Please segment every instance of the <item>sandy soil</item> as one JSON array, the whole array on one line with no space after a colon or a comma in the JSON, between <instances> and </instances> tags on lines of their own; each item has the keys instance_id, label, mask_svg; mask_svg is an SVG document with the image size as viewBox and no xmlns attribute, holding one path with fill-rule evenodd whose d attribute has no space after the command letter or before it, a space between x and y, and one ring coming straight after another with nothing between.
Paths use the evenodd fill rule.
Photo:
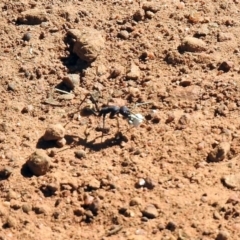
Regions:
<instances>
[{"instance_id":1,"label":"sandy soil","mask_svg":"<svg viewBox=\"0 0 240 240\"><path fill-rule=\"evenodd\" d=\"M0 49L0 112L0 156L1 160L0 179L0 239L8 240L15 239L33 240L42 239L124 239L219 240L240 239L240 184L239 165L240 141L239 114L240 32L239 17L240 1L220 0L203 1L193 0L138 1L130 0L70 0L32 1L1 0L0 29L1 34ZM106 118L105 127L109 130L102 135L102 118L82 111L92 109L90 96L80 105L87 93L91 93L99 107L110 102L117 106L126 106L134 113L140 113L146 118L139 128L131 127L121 114L115 119ZM55 138L50 142L45 133L50 126L60 137L50 132Z\"/></svg>"}]
</instances>

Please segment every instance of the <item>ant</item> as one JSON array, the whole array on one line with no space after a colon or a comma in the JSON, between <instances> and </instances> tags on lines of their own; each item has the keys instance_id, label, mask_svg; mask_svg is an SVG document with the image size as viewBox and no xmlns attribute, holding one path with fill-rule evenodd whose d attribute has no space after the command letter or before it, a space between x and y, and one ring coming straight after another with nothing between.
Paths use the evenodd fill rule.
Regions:
<instances>
[{"instance_id":1,"label":"ant","mask_svg":"<svg viewBox=\"0 0 240 240\"><path fill-rule=\"evenodd\" d=\"M140 117L134 114L125 106L114 106L116 105L105 106L100 109L99 108L97 103L91 93L87 93L84 98L81 102L79 106L80 107L85 101L88 97L90 98L91 102L95 105L95 109L91 106L92 107L87 107L84 109L83 110L87 111L87 112L99 117L103 117L103 128L101 129L102 133L102 138L105 131L106 133L105 124L105 119L108 114L109 116L110 117L108 118L113 119L120 114L121 115L126 119L127 119L130 124L135 120L139 118ZM118 118L116 118L117 120L118 134L119 132L119 122ZM77 113L79 110L75 112L70 115ZM142 122L143 119L140 119L138 120ZM67 122L66 126L68 124Z\"/></svg>"}]
</instances>

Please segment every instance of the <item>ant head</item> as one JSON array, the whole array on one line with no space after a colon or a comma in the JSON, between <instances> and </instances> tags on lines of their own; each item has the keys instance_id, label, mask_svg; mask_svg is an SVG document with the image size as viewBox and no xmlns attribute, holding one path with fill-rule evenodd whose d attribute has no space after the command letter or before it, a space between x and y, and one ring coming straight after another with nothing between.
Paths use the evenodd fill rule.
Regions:
<instances>
[{"instance_id":1,"label":"ant head","mask_svg":"<svg viewBox=\"0 0 240 240\"><path fill-rule=\"evenodd\" d=\"M125 106L122 106L120 109L119 113L125 117L128 118L131 113L129 109Z\"/></svg>"}]
</instances>

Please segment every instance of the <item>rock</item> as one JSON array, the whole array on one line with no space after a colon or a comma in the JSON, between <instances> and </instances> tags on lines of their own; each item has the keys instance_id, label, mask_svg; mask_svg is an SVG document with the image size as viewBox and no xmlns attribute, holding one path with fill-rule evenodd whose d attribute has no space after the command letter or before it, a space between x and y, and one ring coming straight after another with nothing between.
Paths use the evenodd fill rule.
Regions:
<instances>
[{"instance_id":1,"label":"rock","mask_svg":"<svg viewBox=\"0 0 240 240\"><path fill-rule=\"evenodd\" d=\"M234 63L230 61L223 61L220 65L218 69L219 70L221 70L225 72L231 71L230 70L232 67L233 69Z\"/></svg>"},{"instance_id":2,"label":"rock","mask_svg":"<svg viewBox=\"0 0 240 240\"><path fill-rule=\"evenodd\" d=\"M96 68L96 75L100 77L106 74L107 73L107 69L105 65L103 64L98 64L98 66Z\"/></svg>"},{"instance_id":3,"label":"rock","mask_svg":"<svg viewBox=\"0 0 240 240\"><path fill-rule=\"evenodd\" d=\"M129 33L127 32L129 31L123 30L118 33L118 37L124 39L125 40L129 38Z\"/></svg>"},{"instance_id":4,"label":"rock","mask_svg":"<svg viewBox=\"0 0 240 240\"><path fill-rule=\"evenodd\" d=\"M222 104L220 104L215 110L215 116L217 116L217 115L226 117L227 116L229 111L228 112L228 107L226 105Z\"/></svg>"},{"instance_id":5,"label":"rock","mask_svg":"<svg viewBox=\"0 0 240 240\"><path fill-rule=\"evenodd\" d=\"M31 34L28 32L24 34L22 39L25 41L30 41L31 37Z\"/></svg>"},{"instance_id":6,"label":"rock","mask_svg":"<svg viewBox=\"0 0 240 240\"><path fill-rule=\"evenodd\" d=\"M226 186L235 190L240 190L240 175L238 172L237 174L227 175L223 177L222 178L223 182Z\"/></svg>"},{"instance_id":7,"label":"rock","mask_svg":"<svg viewBox=\"0 0 240 240\"><path fill-rule=\"evenodd\" d=\"M100 187L100 181L96 180L98 179L93 178L89 181L88 186L89 188L94 189L99 189Z\"/></svg>"},{"instance_id":8,"label":"rock","mask_svg":"<svg viewBox=\"0 0 240 240\"><path fill-rule=\"evenodd\" d=\"M177 227L176 223L172 221L169 221L166 226L166 230L167 229L171 231L175 231Z\"/></svg>"},{"instance_id":9,"label":"rock","mask_svg":"<svg viewBox=\"0 0 240 240\"><path fill-rule=\"evenodd\" d=\"M145 184L146 183L144 179L142 178L140 178L136 184L136 187L143 187Z\"/></svg>"},{"instance_id":10,"label":"rock","mask_svg":"<svg viewBox=\"0 0 240 240\"><path fill-rule=\"evenodd\" d=\"M88 206L92 204L94 200L94 197L86 193L85 193L83 198L84 200L84 205Z\"/></svg>"},{"instance_id":11,"label":"rock","mask_svg":"<svg viewBox=\"0 0 240 240\"><path fill-rule=\"evenodd\" d=\"M223 160L227 155L230 150L230 143L228 142L223 142L221 143L214 148L208 155L208 161L213 162L218 162Z\"/></svg>"},{"instance_id":12,"label":"rock","mask_svg":"<svg viewBox=\"0 0 240 240\"><path fill-rule=\"evenodd\" d=\"M94 197L88 194L84 194L84 206L85 208L90 210L91 211L95 214L99 210L100 204L100 200L98 198L94 198Z\"/></svg>"},{"instance_id":13,"label":"rock","mask_svg":"<svg viewBox=\"0 0 240 240\"><path fill-rule=\"evenodd\" d=\"M9 82L8 85L7 89L10 91L16 91L17 87L16 89L16 85L15 82Z\"/></svg>"},{"instance_id":14,"label":"rock","mask_svg":"<svg viewBox=\"0 0 240 240\"><path fill-rule=\"evenodd\" d=\"M65 94L61 95L58 96L58 100L70 100L74 99L75 95L70 93L69 94Z\"/></svg>"},{"instance_id":15,"label":"rock","mask_svg":"<svg viewBox=\"0 0 240 240\"><path fill-rule=\"evenodd\" d=\"M156 3L154 1L152 2L144 2L142 6L142 10L143 9L146 11L150 11L154 13L158 12L160 10L160 6Z\"/></svg>"},{"instance_id":16,"label":"rock","mask_svg":"<svg viewBox=\"0 0 240 240\"><path fill-rule=\"evenodd\" d=\"M216 239L217 240L228 240L230 238L230 234L225 230L220 230L220 231L217 236Z\"/></svg>"},{"instance_id":17,"label":"rock","mask_svg":"<svg viewBox=\"0 0 240 240\"><path fill-rule=\"evenodd\" d=\"M152 19L153 18L155 14L151 11L146 11L145 16L150 19Z\"/></svg>"},{"instance_id":18,"label":"rock","mask_svg":"<svg viewBox=\"0 0 240 240\"><path fill-rule=\"evenodd\" d=\"M190 234L189 234L185 231L181 229L179 229L178 234L177 240L190 240L191 239Z\"/></svg>"},{"instance_id":19,"label":"rock","mask_svg":"<svg viewBox=\"0 0 240 240\"><path fill-rule=\"evenodd\" d=\"M187 128L188 124L189 126L190 120L189 116L184 114L184 115L181 116L176 127L177 130L182 130L186 128Z\"/></svg>"},{"instance_id":20,"label":"rock","mask_svg":"<svg viewBox=\"0 0 240 240\"><path fill-rule=\"evenodd\" d=\"M1 132L0 133L0 143L6 142L4 141L7 139L5 134Z\"/></svg>"},{"instance_id":21,"label":"rock","mask_svg":"<svg viewBox=\"0 0 240 240\"><path fill-rule=\"evenodd\" d=\"M158 211L154 205L150 204L151 205L147 205L142 212L143 216L144 216L150 219L157 218L159 214Z\"/></svg>"},{"instance_id":22,"label":"rock","mask_svg":"<svg viewBox=\"0 0 240 240\"><path fill-rule=\"evenodd\" d=\"M151 120L152 123L155 124L159 123L161 119L161 115L160 112L154 109L152 110L151 111L146 117L147 120Z\"/></svg>"},{"instance_id":23,"label":"rock","mask_svg":"<svg viewBox=\"0 0 240 240\"><path fill-rule=\"evenodd\" d=\"M220 220L221 218L221 216L219 212L218 211L214 211L213 216L214 219Z\"/></svg>"},{"instance_id":24,"label":"rock","mask_svg":"<svg viewBox=\"0 0 240 240\"><path fill-rule=\"evenodd\" d=\"M23 212L28 214L32 209L32 206L30 204L26 203L22 205L22 208Z\"/></svg>"},{"instance_id":25,"label":"rock","mask_svg":"<svg viewBox=\"0 0 240 240\"><path fill-rule=\"evenodd\" d=\"M6 221L6 225L10 228L12 228L16 227L17 224L16 219L17 218L14 218L10 216L9 216Z\"/></svg>"},{"instance_id":26,"label":"rock","mask_svg":"<svg viewBox=\"0 0 240 240\"><path fill-rule=\"evenodd\" d=\"M175 65L184 64L185 62L184 56L177 51L174 51L170 50L168 51L167 52L165 57L165 61L169 64Z\"/></svg>"},{"instance_id":27,"label":"rock","mask_svg":"<svg viewBox=\"0 0 240 240\"><path fill-rule=\"evenodd\" d=\"M139 97L141 94L141 92L139 88L133 87L129 87L128 90L129 95L132 97Z\"/></svg>"},{"instance_id":28,"label":"rock","mask_svg":"<svg viewBox=\"0 0 240 240\"><path fill-rule=\"evenodd\" d=\"M163 222L159 222L161 223L158 223L157 227L159 231L163 231L165 228L165 224Z\"/></svg>"},{"instance_id":29,"label":"rock","mask_svg":"<svg viewBox=\"0 0 240 240\"><path fill-rule=\"evenodd\" d=\"M222 42L226 41L231 40L233 39L233 35L231 33L227 33L219 32L217 36L217 38L218 42Z\"/></svg>"},{"instance_id":30,"label":"rock","mask_svg":"<svg viewBox=\"0 0 240 240\"><path fill-rule=\"evenodd\" d=\"M167 124L173 122L175 118L175 116L173 112L171 112L167 114L167 118L165 122Z\"/></svg>"},{"instance_id":31,"label":"rock","mask_svg":"<svg viewBox=\"0 0 240 240\"><path fill-rule=\"evenodd\" d=\"M17 22L22 23L20 24L35 25L40 24L48 20L47 17L46 12L43 10L35 9L31 9L26 11L25 11L20 14L22 15L18 17Z\"/></svg>"},{"instance_id":32,"label":"rock","mask_svg":"<svg viewBox=\"0 0 240 240\"><path fill-rule=\"evenodd\" d=\"M50 161L49 158L43 150L37 150L30 156L27 162L27 165L33 174L37 176L43 175L47 173L49 169L50 165Z\"/></svg>"},{"instance_id":33,"label":"rock","mask_svg":"<svg viewBox=\"0 0 240 240\"><path fill-rule=\"evenodd\" d=\"M56 145L60 148L64 147L66 144L66 139L64 138L57 140Z\"/></svg>"},{"instance_id":34,"label":"rock","mask_svg":"<svg viewBox=\"0 0 240 240\"><path fill-rule=\"evenodd\" d=\"M44 205L38 205L34 207L33 208L34 212L37 214L43 214L47 215L50 211L49 207Z\"/></svg>"},{"instance_id":35,"label":"rock","mask_svg":"<svg viewBox=\"0 0 240 240\"><path fill-rule=\"evenodd\" d=\"M79 86L80 81L80 77L79 74L68 74L67 76L63 77L63 79L62 80L65 85L71 90Z\"/></svg>"},{"instance_id":36,"label":"rock","mask_svg":"<svg viewBox=\"0 0 240 240\"><path fill-rule=\"evenodd\" d=\"M12 190L9 190L8 195L7 193L6 199L7 201L11 201L12 199L16 199L20 198L20 194L19 194Z\"/></svg>"},{"instance_id":37,"label":"rock","mask_svg":"<svg viewBox=\"0 0 240 240\"><path fill-rule=\"evenodd\" d=\"M7 207L4 203L0 203L0 215L1 217L5 216L5 217L9 216L9 208L8 210L9 204Z\"/></svg>"},{"instance_id":38,"label":"rock","mask_svg":"<svg viewBox=\"0 0 240 240\"><path fill-rule=\"evenodd\" d=\"M207 49L206 43L202 40L197 38L191 37L187 37L185 38L184 38L180 46L179 47L181 51L194 52L199 52L206 51Z\"/></svg>"},{"instance_id":39,"label":"rock","mask_svg":"<svg viewBox=\"0 0 240 240\"><path fill-rule=\"evenodd\" d=\"M82 158L86 158L86 152L83 150L79 150L74 152L76 157L80 159Z\"/></svg>"},{"instance_id":40,"label":"rock","mask_svg":"<svg viewBox=\"0 0 240 240\"><path fill-rule=\"evenodd\" d=\"M7 167L2 167L0 170L0 178L2 179L6 179L12 174L13 170L11 167L9 167L5 166Z\"/></svg>"},{"instance_id":41,"label":"rock","mask_svg":"<svg viewBox=\"0 0 240 240\"><path fill-rule=\"evenodd\" d=\"M135 197L131 199L129 203L130 206L138 206L142 204L142 202L140 198L136 197Z\"/></svg>"},{"instance_id":42,"label":"rock","mask_svg":"<svg viewBox=\"0 0 240 240\"><path fill-rule=\"evenodd\" d=\"M201 22L202 18L200 13L196 11L192 11L189 15L188 17L188 21L191 23L195 24L199 22Z\"/></svg>"},{"instance_id":43,"label":"rock","mask_svg":"<svg viewBox=\"0 0 240 240\"><path fill-rule=\"evenodd\" d=\"M92 28L87 27L83 27L80 29L72 29L68 31L68 34L76 40L74 44L73 51L74 53L78 55L79 58L87 62L91 62L95 60L97 58L104 47L105 42L100 32Z\"/></svg>"},{"instance_id":44,"label":"rock","mask_svg":"<svg viewBox=\"0 0 240 240\"><path fill-rule=\"evenodd\" d=\"M202 26L198 29L197 30L195 34L195 36L200 37L204 37L208 35L209 34L209 30L207 25L204 25Z\"/></svg>"},{"instance_id":45,"label":"rock","mask_svg":"<svg viewBox=\"0 0 240 240\"><path fill-rule=\"evenodd\" d=\"M135 80L139 79L141 74L139 67L135 64L133 63L131 63L131 65L129 69L127 70L126 79L131 80L129 79Z\"/></svg>"},{"instance_id":46,"label":"rock","mask_svg":"<svg viewBox=\"0 0 240 240\"><path fill-rule=\"evenodd\" d=\"M64 127L60 124L52 124L50 125L49 125L44 134L43 139L46 141L56 140L60 140L60 139L64 138L65 132L65 131Z\"/></svg>"},{"instance_id":47,"label":"rock","mask_svg":"<svg viewBox=\"0 0 240 240\"><path fill-rule=\"evenodd\" d=\"M145 179L145 183L146 181L145 186L145 187L149 189L153 189L156 185L156 182L150 178L149 177Z\"/></svg>"},{"instance_id":48,"label":"rock","mask_svg":"<svg viewBox=\"0 0 240 240\"><path fill-rule=\"evenodd\" d=\"M79 216L83 216L85 211L84 208L79 207L79 208L74 209L73 211L74 215L75 215L79 217Z\"/></svg>"},{"instance_id":49,"label":"rock","mask_svg":"<svg viewBox=\"0 0 240 240\"><path fill-rule=\"evenodd\" d=\"M134 13L133 18L135 21L140 21L144 20L144 16L145 16L144 10L140 9L141 10L138 10Z\"/></svg>"},{"instance_id":50,"label":"rock","mask_svg":"<svg viewBox=\"0 0 240 240\"><path fill-rule=\"evenodd\" d=\"M123 74L125 70L123 66L119 65L115 65L115 67L114 65L110 71L110 73L109 77L112 78L116 78L122 74Z\"/></svg>"},{"instance_id":51,"label":"rock","mask_svg":"<svg viewBox=\"0 0 240 240\"><path fill-rule=\"evenodd\" d=\"M25 114L23 113L32 113L34 109L33 105L28 105L24 107L21 112L21 113Z\"/></svg>"}]
</instances>

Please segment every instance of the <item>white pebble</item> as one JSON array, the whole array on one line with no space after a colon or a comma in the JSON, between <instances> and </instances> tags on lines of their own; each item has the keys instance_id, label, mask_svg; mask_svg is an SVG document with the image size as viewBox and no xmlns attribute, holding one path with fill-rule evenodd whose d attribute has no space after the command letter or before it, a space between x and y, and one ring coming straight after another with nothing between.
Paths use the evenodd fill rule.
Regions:
<instances>
[{"instance_id":1,"label":"white pebble","mask_svg":"<svg viewBox=\"0 0 240 240\"><path fill-rule=\"evenodd\" d=\"M140 180L139 178L138 185L140 186L144 186L145 184L145 180L141 178Z\"/></svg>"}]
</instances>

